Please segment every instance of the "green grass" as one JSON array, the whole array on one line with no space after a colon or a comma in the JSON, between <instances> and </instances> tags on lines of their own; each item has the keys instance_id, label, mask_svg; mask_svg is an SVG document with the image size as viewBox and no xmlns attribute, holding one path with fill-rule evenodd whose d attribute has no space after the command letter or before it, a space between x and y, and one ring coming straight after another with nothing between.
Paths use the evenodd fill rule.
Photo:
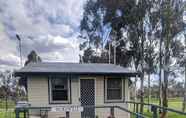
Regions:
<instances>
[{"instance_id":1,"label":"green grass","mask_svg":"<svg viewBox=\"0 0 186 118\"><path fill-rule=\"evenodd\" d=\"M8 108L6 112L6 103L4 99L0 99L0 118L15 118L14 107L15 109L15 102L10 100L8 100L7 108Z\"/></svg>"},{"instance_id":2,"label":"green grass","mask_svg":"<svg viewBox=\"0 0 186 118\"><path fill-rule=\"evenodd\" d=\"M11 100L8 100L7 104L8 103L7 105L9 109L10 107L11 109L15 107L15 102ZM6 104L5 100L0 99L0 109L5 109L6 108Z\"/></svg>"},{"instance_id":3,"label":"green grass","mask_svg":"<svg viewBox=\"0 0 186 118\"><path fill-rule=\"evenodd\" d=\"M171 108L178 110L180 110L181 112L182 108L182 99L180 98L172 98L168 99L168 107ZM150 102L152 104L157 104L158 105L159 104L158 99L151 99ZM147 99L145 99L145 103L147 103Z\"/></svg>"},{"instance_id":4,"label":"green grass","mask_svg":"<svg viewBox=\"0 0 186 118\"><path fill-rule=\"evenodd\" d=\"M5 102L4 100L0 100L0 118L15 118L15 114L13 110L15 108L15 104L14 102L9 100L8 103L8 107L10 111L7 111L6 113L5 106ZM182 104L182 99L180 98L174 98L167 100L169 101L168 104L169 108L174 108L172 109L180 110L181 112ZM168 112L168 118L186 118L186 116L180 115L176 113L170 112ZM152 114L151 112L147 112L147 108L145 106L144 111L144 115L148 116L148 117L152 118ZM158 106L159 101L158 103L158 99L152 98L150 101L151 104L157 104ZM147 103L147 99L145 99L145 103ZM135 118L134 116L133 118Z\"/></svg>"},{"instance_id":5,"label":"green grass","mask_svg":"<svg viewBox=\"0 0 186 118\"><path fill-rule=\"evenodd\" d=\"M12 111L6 111L8 112L4 111L0 111L0 118L15 118L15 113Z\"/></svg>"},{"instance_id":6,"label":"green grass","mask_svg":"<svg viewBox=\"0 0 186 118\"><path fill-rule=\"evenodd\" d=\"M180 98L172 98L168 100L168 107L173 109L181 111L182 107L182 99ZM186 118L186 116L185 115L181 115L177 113L172 112L168 112L168 117L166 118ZM144 107L144 115L149 117L152 118L152 113L151 112L147 112L147 107ZM158 99L153 98L150 100L150 104L157 104L158 105L159 104ZM145 99L145 103L147 103L147 99ZM133 118L135 118L134 116Z\"/></svg>"}]
</instances>

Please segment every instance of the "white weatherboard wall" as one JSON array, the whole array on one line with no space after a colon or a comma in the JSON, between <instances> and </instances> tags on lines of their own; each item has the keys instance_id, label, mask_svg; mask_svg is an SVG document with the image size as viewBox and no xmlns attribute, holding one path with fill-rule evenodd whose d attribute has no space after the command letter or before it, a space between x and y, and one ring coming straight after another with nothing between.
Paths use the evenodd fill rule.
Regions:
<instances>
[{"instance_id":1,"label":"white weatherboard wall","mask_svg":"<svg viewBox=\"0 0 186 118\"><path fill-rule=\"evenodd\" d=\"M104 100L104 77L97 77L96 82L96 102L95 102L97 106L101 105L105 105L106 107L106 105L110 106L114 105L113 106L115 105L120 106L125 108L129 108L127 106L127 104L120 102L122 103L105 103ZM96 115L102 118L105 118L109 116L110 114L110 109L96 109ZM129 113L128 115L127 113L116 108L115 111L115 117L118 118L127 118L129 117ZM128 100L128 81L129 80L125 79L125 93L124 91L125 95L125 100Z\"/></svg>"},{"instance_id":2,"label":"white weatherboard wall","mask_svg":"<svg viewBox=\"0 0 186 118\"><path fill-rule=\"evenodd\" d=\"M38 107L57 106L63 106L78 105L82 104L79 102L80 94L80 89L79 82L81 82L77 79L71 79L71 104L49 104L48 87L48 77L44 76L33 76L28 78L28 99L31 106ZM87 77L87 79L89 79L94 78L95 80L95 105L117 105L127 108L127 105L124 103L105 103L104 100L104 76L99 76L95 77ZM110 109L106 109L106 108L103 109L99 108L101 109L96 109L96 110L95 114L99 117L97 118L106 118L108 117L110 113ZM115 115L117 118L121 118L126 117L124 118L129 118L129 116L126 112L116 109L115 110ZM49 112L48 117L51 118L56 118L63 117L65 116L65 112L59 112L61 113L53 112ZM128 81L129 80L125 79L125 100L128 100L129 96L128 85ZM70 118L81 118L81 113L77 112L74 112L70 113ZM86 77L79 77L79 79L86 79Z\"/></svg>"}]
</instances>

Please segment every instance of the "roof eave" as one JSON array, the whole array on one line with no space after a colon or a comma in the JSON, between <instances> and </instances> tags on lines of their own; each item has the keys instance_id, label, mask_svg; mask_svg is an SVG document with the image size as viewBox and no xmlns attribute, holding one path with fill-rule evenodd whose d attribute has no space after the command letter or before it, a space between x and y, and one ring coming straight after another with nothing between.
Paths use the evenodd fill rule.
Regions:
<instances>
[{"instance_id":1,"label":"roof eave","mask_svg":"<svg viewBox=\"0 0 186 118\"><path fill-rule=\"evenodd\" d=\"M106 73L102 72L98 73L88 72L84 73L86 72L15 72L15 76L25 77L26 76L41 75L58 75L65 74L69 75L67 74L76 75L90 75L92 76L97 75L101 75L116 76L122 76L131 77L135 77L140 75L140 73L134 72L119 73Z\"/></svg>"}]
</instances>

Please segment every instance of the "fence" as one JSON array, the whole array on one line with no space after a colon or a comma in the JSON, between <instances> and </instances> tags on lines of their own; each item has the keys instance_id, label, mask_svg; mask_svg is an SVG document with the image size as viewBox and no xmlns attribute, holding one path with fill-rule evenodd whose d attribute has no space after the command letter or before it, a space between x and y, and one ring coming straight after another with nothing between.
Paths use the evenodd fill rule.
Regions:
<instances>
[{"instance_id":1,"label":"fence","mask_svg":"<svg viewBox=\"0 0 186 118\"><path fill-rule=\"evenodd\" d=\"M169 112L173 112L184 116L185 117L186 117L186 113L184 112L179 111L174 109L163 107L157 105L151 104L143 103L128 101L125 103L134 105L135 112L134 110L134 112L129 110L129 109L119 106L83 106L83 108L92 108L96 110L97 109L102 109L105 110L106 108L110 115L109 117L104 115L100 115L100 114L93 117L88 117L91 118L117 118L116 110L120 110L125 113L130 114L131 118L159 118L159 110L164 111L162 110ZM21 111L23 113L22 117L25 118L29 118L32 114L28 113L31 111L35 111L33 110L39 111L40 115L39 114L39 118L48 118L48 112L51 111L51 107L29 107L25 108L17 108L16 111L16 118L21 118L20 115ZM152 116L148 116L143 114L140 114L139 110L140 106L141 105L152 108L151 109L151 112ZM63 118L75 118L68 112L70 111L66 111L64 117L60 117ZM84 117L87 118L87 116ZM123 118L125 118L124 116Z\"/></svg>"},{"instance_id":2,"label":"fence","mask_svg":"<svg viewBox=\"0 0 186 118\"><path fill-rule=\"evenodd\" d=\"M101 116L100 114L93 117L88 116L84 116L84 118L117 118L116 114L115 113L116 108L118 110L122 110L120 111L127 113L128 115L129 113L131 117L132 116L136 118L146 118L146 117L138 113L133 112L129 110L126 108L125 108L118 106L83 106L84 110L86 108L101 109L107 109L109 110L109 114L111 115L107 116ZM39 118L48 118L48 112L52 109L49 107L28 107L26 108L16 108L16 118L21 118L20 115L21 111L24 115L23 114L23 118L31 118L29 117L33 114L28 113L34 110L36 110L40 112ZM69 110L68 112L67 110L64 117L59 117L62 118L73 118L73 116L70 116ZM82 118L82 116L80 117Z\"/></svg>"}]
</instances>

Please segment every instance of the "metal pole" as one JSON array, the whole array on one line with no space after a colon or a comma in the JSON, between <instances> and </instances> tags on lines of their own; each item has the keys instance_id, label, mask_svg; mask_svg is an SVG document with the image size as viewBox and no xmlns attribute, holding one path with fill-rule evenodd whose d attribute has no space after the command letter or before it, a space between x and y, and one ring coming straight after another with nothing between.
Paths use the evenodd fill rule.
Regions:
<instances>
[{"instance_id":1,"label":"metal pole","mask_svg":"<svg viewBox=\"0 0 186 118\"><path fill-rule=\"evenodd\" d=\"M158 118L157 111L157 107L155 106L151 106L151 109L153 113L153 117L151 118Z\"/></svg>"},{"instance_id":2,"label":"metal pole","mask_svg":"<svg viewBox=\"0 0 186 118\"><path fill-rule=\"evenodd\" d=\"M70 114L69 111L66 111L66 118L70 118Z\"/></svg>"},{"instance_id":3,"label":"metal pole","mask_svg":"<svg viewBox=\"0 0 186 118\"><path fill-rule=\"evenodd\" d=\"M21 46L21 39L17 33L16 36L17 40L18 38L19 43L20 55L20 66L22 66L22 56L21 51L22 53Z\"/></svg>"},{"instance_id":4,"label":"metal pole","mask_svg":"<svg viewBox=\"0 0 186 118\"><path fill-rule=\"evenodd\" d=\"M19 44L20 52L20 61L22 67L22 56L21 52L22 54L21 45L21 40L19 40Z\"/></svg>"},{"instance_id":5,"label":"metal pole","mask_svg":"<svg viewBox=\"0 0 186 118\"><path fill-rule=\"evenodd\" d=\"M114 63L116 66L116 44L114 47Z\"/></svg>"},{"instance_id":6,"label":"metal pole","mask_svg":"<svg viewBox=\"0 0 186 118\"><path fill-rule=\"evenodd\" d=\"M109 42L109 65L111 62L111 42Z\"/></svg>"},{"instance_id":7,"label":"metal pole","mask_svg":"<svg viewBox=\"0 0 186 118\"><path fill-rule=\"evenodd\" d=\"M115 118L114 111L114 107L111 107L110 111L111 117L111 118Z\"/></svg>"},{"instance_id":8,"label":"metal pole","mask_svg":"<svg viewBox=\"0 0 186 118\"><path fill-rule=\"evenodd\" d=\"M18 118L19 118L19 111L16 107L15 112L15 117Z\"/></svg>"}]
</instances>

